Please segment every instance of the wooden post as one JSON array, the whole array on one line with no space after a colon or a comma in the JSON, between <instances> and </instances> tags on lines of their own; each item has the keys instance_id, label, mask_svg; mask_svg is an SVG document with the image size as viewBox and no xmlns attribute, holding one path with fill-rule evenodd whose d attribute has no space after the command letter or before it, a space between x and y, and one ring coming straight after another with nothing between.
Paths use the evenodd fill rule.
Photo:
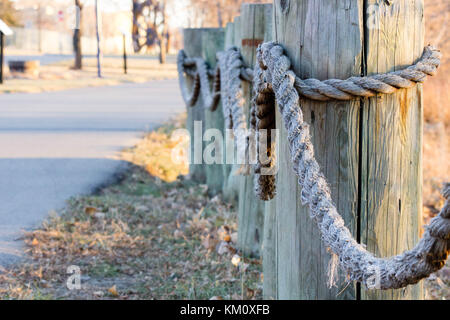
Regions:
<instances>
[{"instance_id":1,"label":"wooden post","mask_svg":"<svg viewBox=\"0 0 450 320\"><path fill-rule=\"evenodd\" d=\"M276 238L277 234L276 221L276 196L274 199L265 202L264 215L264 220L263 224L264 226L262 246L263 279L263 295L265 300L272 300L277 299L277 265L276 261L277 257L276 252ZM264 32L264 43L273 40L273 6L271 5L265 17ZM275 147L279 147L278 143ZM279 127L278 123L276 127Z\"/></svg>"},{"instance_id":2,"label":"wooden post","mask_svg":"<svg viewBox=\"0 0 450 320\"><path fill-rule=\"evenodd\" d=\"M363 10L362 1L354 0L332 2L328 0L309 1L301 0L280 1L275 0L274 12L275 40L282 44L291 60L294 72L302 78L317 78L322 80L336 78L343 79L361 74L363 26L362 15ZM310 218L308 207L301 204L300 189L291 163L286 131L283 123L279 128L278 176L276 206L277 218L277 247L278 299L356 299L356 284L350 283L346 289L345 275L341 273L337 286L329 289L327 285L327 273L330 255L322 244L317 226ZM328 103L315 102L305 99L301 104L305 121L309 123L316 157L330 185L333 199L346 224L356 238L357 233L358 187L358 167L359 101L345 102L332 101Z\"/></svg>"},{"instance_id":3,"label":"wooden post","mask_svg":"<svg viewBox=\"0 0 450 320\"><path fill-rule=\"evenodd\" d=\"M190 148L190 158L189 175L192 180L201 183L206 183L205 165L202 162L203 139L204 127L205 113L203 109L203 101L200 95L196 105L192 107L187 106L187 118L186 127L190 134L191 139ZM202 34L204 29L190 28L183 30L184 46L184 50L189 57L202 57ZM198 139L196 144L202 148L200 151L200 159L196 157L194 145L194 139ZM198 120L202 127L201 131L194 135L194 122ZM187 85L190 90L193 84L192 78L188 77L187 80Z\"/></svg>"},{"instance_id":4,"label":"wooden post","mask_svg":"<svg viewBox=\"0 0 450 320\"><path fill-rule=\"evenodd\" d=\"M423 114L422 84L410 89L401 91L392 95L382 95L364 101L362 106L361 187L361 240L369 250L379 256L391 256L412 248L419 241L422 222L422 140ZM365 47L367 67L365 73L369 75L402 69L414 63L422 55L424 44L424 0L406 1L393 1L389 6L386 1L366 0L366 25ZM362 299L423 299L423 281L417 285L398 290L376 291L362 290Z\"/></svg>"},{"instance_id":5,"label":"wooden post","mask_svg":"<svg viewBox=\"0 0 450 320\"><path fill-rule=\"evenodd\" d=\"M0 84L4 83L3 82L3 77L4 59L4 54L5 36L3 32L0 32Z\"/></svg>"},{"instance_id":6,"label":"wooden post","mask_svg":"<svg viewBox=\"0 0 450 320\"><path fill-rule=\"evenodd\" d=\"M224 200L229 203L236 204L237 202L237 196L234 194L230 183L232 178L231 176L232 172L233 164L224 163L223 167L223 185L222 187ZM234 45L234 38L235 34L234 27L234 23L230 22L226 25L225 32L225 39L224 48L225 50ZM230 138L231 133L226 131L227 128L224 128L224 138L228 135L228 139L225 140L226 144L226 150L234 150L234 141Z\"/></svg>"},{"instance_id":7,"label":"wooden post","mask_svg":"<svg viewBox=\"0 0 450 320\"><path fill-rule=\"evenodd\" d=\"M223 151L223 145L219 144L218 137L215 137L210 140L205 142L205 153L209 155L211 152L216 159L220 159L219 163L205 164L206 182L208 186L208 191L209 195L214 195L222 191L223 181L224 180L222 164L225 154ZM216 53L224 50L225 33L223 28L211 28L209 29L205 29L202 34L202 56L210 68L214 69L216 66ZM205 120L204 124L205 130L216 129L222 136L219 141L223 142L224 132L224 120L222 108L222 104L220 102L219 105L215 111L211 111L207 109L204 110L205 115L204 116ZM209 152L209 147L211 145L215 151Z\"/></svg>"},{"instance_id":8,"label":"wooden post","mask_svg":"<svg viewBox=\"0 0 450 320\"><path fill-rule=\"evenodd\" d=\"M127 74L127 59L126 42L126 34L123 34L123 62L124 74Z\"/></svg>"},{"instance_id":9,"label":"wooden post","mask_svg":"<svg viewBox=\"0 0 450 320\"><path fill-rule=\"evenodd\" d=\"M421 154L422 114L421 85L390 96L385 95L348 102L315 102L305 99L301 104L305 121L309 123L316 157L330 185L333 199L346 224L357 240L366 244L369 250L379 256L389 256L410 248L418 241L421 218ZM275 0L275 39L284 46L292 62L293 70L302 78L317 78L321 80L387 72L406 67L419 58L423 48L423 1L395 1L389 6L385 0L351 0L332 2L325 0L310 1L302 0ZM285 128L280 126L279 164L276 207L277 215L277 243L278 299L378 299L423 298L420 285L393 291L367 291L354 283L346 284L345 275L341 274L336 287L330 289L326 284L329 255L321 242L317 227L309 217L309 209L301 204L299 187L291 166ZM373 28L374 19L379 22L379 27Z\"/></svg>"},{"instance_id":10,"label":"wooden post","mask_svg":"<svg viewBox=\"0 0 450 320\"><path fill-rule=\"evenodd\" d=\"M242 251L244 255L253 256L259 256L261 252L261 248L264 230L264 213L265 203L257 198L254 193L254 182L253 174L240 178L238 218L238 246ZM245 65L253 68L256 60L256 50L258 45L264 41L265 31L265 24L272 19L272 4L243 4L241 8L241 21L245 21L241 25L241 52L243 59ZM247 119L248 121L252 93L252 85L245 81L242 85L243 89L243 95L246 101L244 108ZM248 129L250 126L249 121L247 122Z\"/></svg>"},{"instance_id":11,"label":"wooden post","mask_svg":"<svg viewBox=\"0 0 450 320\"><path fill-rule=\"evenodd\" d=\"M228 176L226 188L224 188L224 199L229 202L233 204L237 204L239 196L239 187L242 177L239 172L240 164L233 164L231 167L230 172ZM234 46L241 49L241 16L234 17L232 32L231 30L229 36L227 36L229 42L226 43L226 49L230 46ZM231 31L233 34L231 35Z\"/></svg>"}]
</instances>

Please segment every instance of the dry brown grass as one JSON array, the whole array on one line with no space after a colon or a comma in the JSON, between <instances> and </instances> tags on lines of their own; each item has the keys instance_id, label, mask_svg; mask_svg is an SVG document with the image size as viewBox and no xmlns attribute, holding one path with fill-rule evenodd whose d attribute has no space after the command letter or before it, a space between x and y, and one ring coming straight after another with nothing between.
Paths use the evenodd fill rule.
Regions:
<instances>
[{"instance_id":1,"label":"dry brown grass","mask_svg":"<svg viewBox=\"0 0 450 320\"><path fill-rule=\"evenodd\" d=\"M431 214L435 213L441 206L441 198L439 192L443 182L450 182L450 176L449 164L450 154L450 110L449 106L450 98L450 34L449 29L450 5L450 1L426 1L425 5L426 37L426 43L430 43L440 48L443 53L440 69L437 76L428 78L424 86L424 115L425 119L424 132L424 159L423 163L424 189L423 197L426 208L426 218Z\"/></svg>"},{"instance_id":2,"label":"dry brown grass","mask_svg":"<svg viewBox=\"0 0 450 320\"><path fill-rule=\"evenodd\" d=\"M166 182L172 182L176 180L179 175L188 175L189 169L187 154L185 151L188 145L189 141L187 136L172 137L171 133L174 128L183 126L186 120L186 114L175 119L171 125L167 125L146 135L137 145L132 148L122 152L121 159L129 162L141 167L145 168L150 175L157 177ZM175 150L178 151L176 156L180 159L174 162L173 158Z\"/></svg>"},{"instance_id":3,"label":"dry brown grass","mask_svg":"<svg viewBox=\"0 0 450 320\"><path fill-rule=\"evenodd\" d=\"M173 172L182 173L186 164L181 166L162 164L152 151L144 161L143 148L150 147L162 154L170 154L171 142L167 140L174 125L160 129L135 148L127 151L128 155L137 152L135 158L145 167L133 165L120 183L105 187L99 194L75 198L68 202L66 208L46 221L39 229L25 234L24 238L29 258L27 262L0 273L0 299L254 299L261 298L261 265L259 260L242 259L234 247L237 239L236 213L233 207L223 202L220 197L209 198L206 185L194 184L180 176L171 183L150 175L147 170L151 158L157 162L152 168L170 168ZM66 284L68 277L66 270L71 265L80 266L82 274L80 290L68 290ZM164 173L161 177L170 181L173 174Z\"/></svg>"},{"instance_id":4,"label":"dry brown grass","mask_svg":"<svg viewBox=\"0 0 450 320\"><path fill-rule=\"evenodd\" d=\"M450 156L450 110L449 106L450 98L450 20L450 2L446 0L425 1L426 42L439 48L444 55L437 76L428 79L424 85L424 116L425 120L424 131L423 164L423 172L424 182L423 189L424 211L424 222L426 222L439 211L443 204L443 199L440 194L443 182L450 182L449 160ZM450 265L447 261L447 266L426 280L429 297L433 299L450 299Z\"/></svg>"}]
</instances>

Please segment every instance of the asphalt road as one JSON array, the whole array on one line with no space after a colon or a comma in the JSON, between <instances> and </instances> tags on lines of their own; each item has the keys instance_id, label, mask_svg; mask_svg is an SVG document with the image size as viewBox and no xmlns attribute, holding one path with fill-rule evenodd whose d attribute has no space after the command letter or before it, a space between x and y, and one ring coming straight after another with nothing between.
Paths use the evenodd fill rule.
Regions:
<instances>
[{"instance_id":1,"label":"asphalt road","mask_svg":"<svg viewBox=\"0 0 450 320\"><path fill-rule=\"evenodd\" d=\"M126 167L126 163L113 159L120 149L134 144L144 132L184 110L176 80L165 80L142 84L133 84L110 87L88 88L49 93L0 95L0 266L18 261L22 255L22 243L19 239L23 231L37 226L52 211L64 206L65 200L76 195L90 193L103 184L111 180L118 172Z\"/></svg>"}]
</instances>

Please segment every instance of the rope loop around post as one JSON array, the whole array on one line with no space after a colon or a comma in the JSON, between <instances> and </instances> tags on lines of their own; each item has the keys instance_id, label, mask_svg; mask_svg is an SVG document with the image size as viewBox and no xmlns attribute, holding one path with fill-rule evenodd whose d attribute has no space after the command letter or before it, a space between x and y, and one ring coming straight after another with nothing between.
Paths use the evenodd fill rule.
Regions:
<instances>
[{"instance_id":1,"label":"rope loop around post","mask_svg":"<svg viewBox=\"0 0 450 320\"><path fill-rule=\"evenodd\" d=\"M177 64L179 76L179 84L183 99L188 106L193 107L197 102L200 95L202 96L204 105L203 107L212 111L216 110L220 101L221 96L220 91L221 86L220 83L220 68L216 68L212 73L205 61L201 58L188 58L184 50L180 50L177 57ZM188 90L185 79L184 74L188 74L194 78L193 88L190 94ZM214 80L212 93L210 89L209 76L212 76Z\"/></svg>"},{"instance_id":2,"label":"rope loop around post","mask_svg":"<svg viewBox=\"0 0 450 320\"><path fill-rule=\"evenodd\" d=\"M381 94L391 94L402 88L409 88L424 81L426 77L435 75L440 63L440 52L431 46L425 47L423 55L417 63L403 70L364 77L352 77L345 80L333 79L322 81L315 79L299 79L291 69L291 63L281 46L271 41L258 46L257 59L254 70L244 67L239 50L234 47L217 54L218 66L214 71L210 70L204 60L197 58L188 58L183 50L179 53L177 60L181 92L187 105L194 106L201 94L205 103L204 107L215 110L221 97L227 129L232 129L236 136L247 130L241 81L253 81L253 96L250 117L250 125L256 134L258 159L261 153L260 129L274 129L274 110L276 101L287 131L292 163L300 185L302 202L309 205L311 218L316 222L321 233L323 242L339 260L339 265L349 274L349 279L364 283L370 289L392 289L401 288L417 282L443 267L450 251L450 184L446 184L444 191L446 202L439 215L433 218L425 230L424 235L414 249L389 258L377 258L354 239L332 201L329 185L319 166L315 157L308 124L304 122L299 102L302 96L316 101L340 100L349 100ZM265 149L266 161L259 161L255 167L255 192L261 199L270 200L275 194L275 178L271 170L275 162L274 145L270 131L267 135L269 141ZM238 151L247 153L250 146L248 140L238 139ZM188 92L185 81L184 74L194 78L192 92ZM213 94L210 90L208 77L214 77ZM335 275L334 270L330 270L329 275Z\"/></svg>"},{"instance_id":3,"label":"rope loop around post","mask_svg":"<svg viewBox=\"0 0 450 320\"><path fill-rule=\"evenodd\" d=\"M431 47L426 47L422 57L418 63L404 70L380 76L353 78L342 81L330 81L324 86L316 81L300 81L291 70L291 64L282 47L273 41L259 46L257 50L257 61L254 72L254 85L261 90L258 94L265 93L266 88L272 88L285 127L288 133L289 147L294 170L301 188L301 199L303 204L308 204L311 218L316 222L321 234L322 241L339 260L339 265L347 272L349 279L361 282L371 289L398 289L417 282L443 267L450 251L450 184L445 185L444 192L446 202L439 215L433 218L425 230L424 236L413 249L389 258L377 258L354 239L332 201L329 185L315 157L308 124L304 122L303 115L299 102L301 95L312 96L314 100L328 99L335 93L332 88L339 86L347 89L340 91L348 94L350 90L366 95L375 92L391 93L397 89L410 84L399 78L421 83L427 75L433 75L439 64L439 53ZM338 97L345 97L340 92ZM337 274L331 270L330 275Z\"/></svg>"}]
</instances>

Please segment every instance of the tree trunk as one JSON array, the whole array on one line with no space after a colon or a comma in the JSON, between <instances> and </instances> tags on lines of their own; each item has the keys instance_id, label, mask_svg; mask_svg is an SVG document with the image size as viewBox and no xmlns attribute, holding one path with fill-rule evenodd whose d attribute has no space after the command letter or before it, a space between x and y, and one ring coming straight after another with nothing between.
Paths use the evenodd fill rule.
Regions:
<instances>
[{"instance_id":1,"label":"tree trunk","mask_svg":"<svg viewBox=\"0 0 450 320\"><path fill-rule=\"evenodd\" d=\"M82 32L82 8L81 0L75 0L75 5L78 11L76 14L76 24L74 32L73 40L74 52L75 56L74 69L79 70L83 69L82 68L82 48L81 44Z\"/></svg>"},{"instance_id":2,"label":"tree trunk","mask_svg":"<svg viewBox=\"0 0 450 320\"><path fill-rule=\"evenodd\" d=\"M171 49L171 34L168 30L168 32L166 32L166 54L169 54Z\"/></svg>"},{"instance_id":3,"label":"tree trunk","mask_svg":"<svg viewBox=\"0 0 450 320\"><path fill-rule=\"evenodd\" d=\"M217 0L217 9L218 25L219 27L223 27L223 18L222 9L222 0Z\"/></svg>"},{"instance_id":4,"label":"tree trunk","mask_svg":"<svg viewBox=\"0 0 450 320\"><path fill-rule=\"evenodd\" d=\"M166 62L167 49L166 48L166 40L164 36L161 36L159 40L159 45L160 49L159 60L160 64L165 64Z\"/></svg>"},{"instance_id":5,"label":"tree trunk","mask_svg":"<svg viewBox=\"0 0 450 320\"><path fill-rule=\"evenodd\" d=\"M158 38L159 38L158 42L159 42L160 51L159 60L160 64L165 64L166 62L167 46L167 38L166 11L166 6L165 1L163 1L161 10L162 18L161 27L162 25L162 31ZM157 24L155 20L155 29L157 33Z\"/></svg>"}]
</instances>

